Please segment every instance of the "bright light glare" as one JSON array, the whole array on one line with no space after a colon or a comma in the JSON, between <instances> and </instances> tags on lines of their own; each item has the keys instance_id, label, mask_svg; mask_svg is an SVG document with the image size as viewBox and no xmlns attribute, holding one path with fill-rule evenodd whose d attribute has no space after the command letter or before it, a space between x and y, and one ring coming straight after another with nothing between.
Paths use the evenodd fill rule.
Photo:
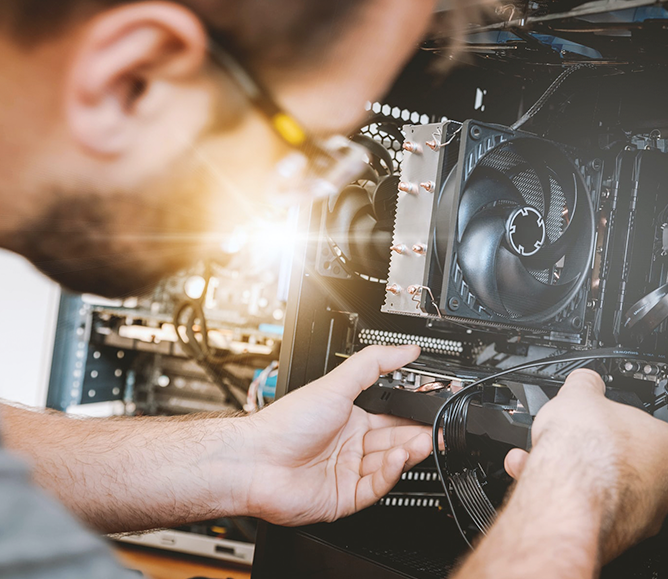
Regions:
<instances>
[{"instance_id":1,"label":"bright light glare","mask_svg":"<svg viewBox=\"0 0 668 579\"><path fill-rule=\"evenodd\" d=\"M230 254L234 254L239 252L247 245L249 236L247 229L245 227L239 226L229 235L225 236L223 241L221 243L221 248L223 252Z\"/></svg>"},{"instance_id":2,"label":"bright light glare","mask_svg":"<svg viewBox=\"0 0 668 579\"><path fill-rule=\"evenodd\" d=\"M249 244L253 252L267 253L281 255L292 250L297 240L297 233L292 224L284 221L275 222L267 221L260 221L255 224L249 237Z\"/></svg>"},{"instance_id":3,"label":"bright light glare","mask_svg":"<svg viewBox=\"0 0 668 579\"><path fill-rule=\"evenodd\" d=\"M227 236L221 245L221 249L226 253L232 254L241 252L245 254L249 253L253 257L262 256L272 258L278 258L292 251L298 239L294 223L287 219L270 220L266 219L256 219L251 223L237 227L231 235Z\"/></svg>"},{"instance_id":4,"label":"bright light glare","mask_svg":"<svg viewBox=\"0 0 668 579\"><path fill-rule=\"evenodd\" d=\"M196 300L201 298L205 288L206 282L204 278L196 275L197 276L192 276L187 279L184 284L184 291L187 296L191 299Z\"/></svg>"}]
</instances>

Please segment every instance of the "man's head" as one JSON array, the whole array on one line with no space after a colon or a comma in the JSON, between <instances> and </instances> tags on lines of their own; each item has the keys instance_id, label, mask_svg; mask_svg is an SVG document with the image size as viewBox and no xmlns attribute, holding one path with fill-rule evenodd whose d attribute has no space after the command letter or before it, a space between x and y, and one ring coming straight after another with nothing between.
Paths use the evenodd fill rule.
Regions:
<instances>
[{"instance_id":1,"label":"man's head","mask_svg":"<svg viewBox=\"0 0 668 579\"><path fill-rule=\"evenodd\" d=\"M318 3L311 0L182 0L175 2L100 0L2 0L0 7L0 215L0 244L25 255L44 271L71 288L109 295L121 295L144 290L160 278L219 245L220 235L260 211L270 172L287 150L225 72L212 65L207 56L207 37L212 33L266 85L278 102L316 136L348 131L363 119L365 102L380 97L420 40L430 19L435 0L345 0Z\"/></svg>"}]
</instances>

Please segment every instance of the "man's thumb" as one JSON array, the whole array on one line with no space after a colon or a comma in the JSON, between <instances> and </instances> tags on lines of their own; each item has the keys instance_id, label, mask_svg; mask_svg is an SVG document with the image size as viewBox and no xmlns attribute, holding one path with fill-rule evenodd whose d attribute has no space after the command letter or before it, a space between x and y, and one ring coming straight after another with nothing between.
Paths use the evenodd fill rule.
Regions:
<instances>
[{"instance_id":1,"label":"man's thumb","mask_svg":"<svg viewBox=\"0 0 668 579\"><path fill-rule=\"evenodd\" d=\"M372 385L380 375L388 373L413 361L420 355L420 348L416 346L369 346L351 357L328 375L328 383L333 383L337 389L344 392L354 399L365 389Z\"/></svg>"},{"instance_id":2,"label":"man's thumb","mask_svg":"<svg viewBox=\"0 0 668 579\"><path fill-rule=\"evenodd\" d=\"M560 390L559 394L566 393L576 393L581 394L585 392L601 395L605 394L606 388L605 384L599 374L589 369L578 369L571 373L567 378Z\"/></svg>"}]
</instances>

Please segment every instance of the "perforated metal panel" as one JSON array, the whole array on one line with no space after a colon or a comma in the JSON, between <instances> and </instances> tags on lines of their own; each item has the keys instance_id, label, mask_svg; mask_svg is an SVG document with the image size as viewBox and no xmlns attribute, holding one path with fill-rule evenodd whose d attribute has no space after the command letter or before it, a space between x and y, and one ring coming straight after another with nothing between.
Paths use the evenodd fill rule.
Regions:
<instances>
[{"instance_id":1,"label":"perforated metal panel","mask_svg":"<svg viewBox=\"0 0 668 579\"><path fill-rule=\"evenodd\" d=\"M397 130L400 131L399 125L395 125L396 120L392 118L379 118L377 122L373 122L363 127L359 133L370 137L384 146L390 153L394 162L394 170L397 171L403 158L402 139L401 140L395 135L388 132L389 126L396 126Z\"/></svg>"},{"instance_id":2,"label":"perforated metal panel","mask_svg":"<svg viewBox=\"0 0 668 579\"><path fill-rule=\"evenodd\" d=\"M366 345L393 345L416 344L420 346L424 352L442 354L450 356L461 356L464 350L464 345L461 341L417 335L405 334L387 331L370 329L362 329L358 337L361 344Z\"/></svg>"}]
</instances>

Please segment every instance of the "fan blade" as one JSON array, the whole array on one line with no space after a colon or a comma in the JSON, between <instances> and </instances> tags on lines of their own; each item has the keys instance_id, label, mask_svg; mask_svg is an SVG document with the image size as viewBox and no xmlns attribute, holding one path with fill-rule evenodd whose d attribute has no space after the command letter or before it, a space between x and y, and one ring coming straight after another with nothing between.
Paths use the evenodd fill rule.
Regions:
<instances>
[{"instance_id":1,"label":"fan blade","mask_svg":"<svg viewBox=\"0 0 668 579\"><path fill-rule=\"evenodd\" d=\"M330 200L329 212L326 223L327 232L332 241L336 244L346 257L350 257L350 243L349 243L351 227L357 215L362 211L368 209L369 203L367 191L363 187L356 185L349 185L342 190L338 197Z\"/></svg>"},{"instance_id":2,"label":"fan blade","mask_svg":"<svg viewBox=\"0 0 668 579\"><path fill-rule=\"evenodd\" d=\"M458 234L461 241L471 219L485 206L494 202L504 200L516 206L525 204L521 195L513 183L507 176L495 169L484 166L478 166L472 173L466 185L460 201L458 217Z\"/></svg>"},{"instance_id":3,"label":"fan blade","mask_svg":"<svg viewBox=\"0 0 668 579\"><path fill-rule=\"evenodd\" d=\"M535 314L549 309L563 299L571 290L577 282L577 278L561 285L547 285L534 278L525 268L520 258L503 246L498 251L495 274L501 301L507 310L519 316L526 316Z\"/></svg>"},{"instance_id":4,"label":"fan blade","mask_svg":"<svg viewBox=\"0 0 668 579\"><path fill-rule=\"evenodd\" d=\"M376 184L379 180L379 175L370 165L366 165L364 171L359 177L356 181L370 181Z\"/></svg>"},{"instance_id":5,"label":"fan blade","mask_svg":"<svg viewBox=\"0 0 668 579\"><path fill-rule=\"evenodd\" d=\"M374 189L371 198L374 216L382 228L390 230L393 226L397 204L398 188L400 177L396 175L382 177Z\"/></svg>"},{"instance_id":6,"label":"fan blade","mask_svg":"<svg viewBox=\"0 0 668 579\"><path fill-rule=\"evenodd\" d=\"M393 174L395 169L393 159L389 151L380 143L372 138L365 135L356 134L350 139L365 147L370 153L372 165L379 175L388 174ZM382 166L378 161L382 161Z\"/></svg>"},{"instance_id":7,"label":"fan blade","mask_svg":"<svg viewBox=\"0 0 668 579\"><path fill-rule=\"evenodd\" d=\"M398 143L403 144L405 138L401 130L397 124L387 123L378 123L378 132L385 133L396 140ZM400 123L403 124L403 122Z\"/></svg>"},{"instance_id":8,"label":"fan blade","mask_svg":"<svg viewBox=\"0 0 668 579\"><path fill-rule=\"evenodd\" d=\"M350 253L349 258L358 272L380 278L387 274L387 268L389 264L390 248L392 244L392 232L378 228L376 221L367 208L356 216L350 228Z\"/></svg>"},{"instance_id":9,"label":"fan blade","mask_svg":"<svg viewBox=\"0 0 668 579\"><path fill-rule=\"evenodd\" d=\"M552 187L549 175L557 183L563 194L565 207L554 208L560 210L565 210L565 218L568 222L560 237L552 243L545 245L536 255L522 259L525 265L533 269L549 269L568 253L570 257L572 250L580 253L574 261L580 263L586 261L589 250L588 245L594 229L593 214L587 194L578 178L577 167L553 145L541 142L533 143L524 140L516 143L518 150L535 165L539 179L544 169L547 176L547 186ZM545 217L547 219L550 208L546 200ZM577 271L568 272L576 275Z\"/></svg>"},{"instance_id":10,"label":"fan blade","mask_svg":"<svg viewBox=\"0 0 668 579\"><path fill-rule=\"evenodd\" d=\"M497 261L497 254L506 233L506 224L507 212L497 208L479 213L471 221L465 231L458 249L458 260L465 280L474 294L485 307L504 317L509 315L500 297L496 279Z\"/></svg>"}]
</instances>

